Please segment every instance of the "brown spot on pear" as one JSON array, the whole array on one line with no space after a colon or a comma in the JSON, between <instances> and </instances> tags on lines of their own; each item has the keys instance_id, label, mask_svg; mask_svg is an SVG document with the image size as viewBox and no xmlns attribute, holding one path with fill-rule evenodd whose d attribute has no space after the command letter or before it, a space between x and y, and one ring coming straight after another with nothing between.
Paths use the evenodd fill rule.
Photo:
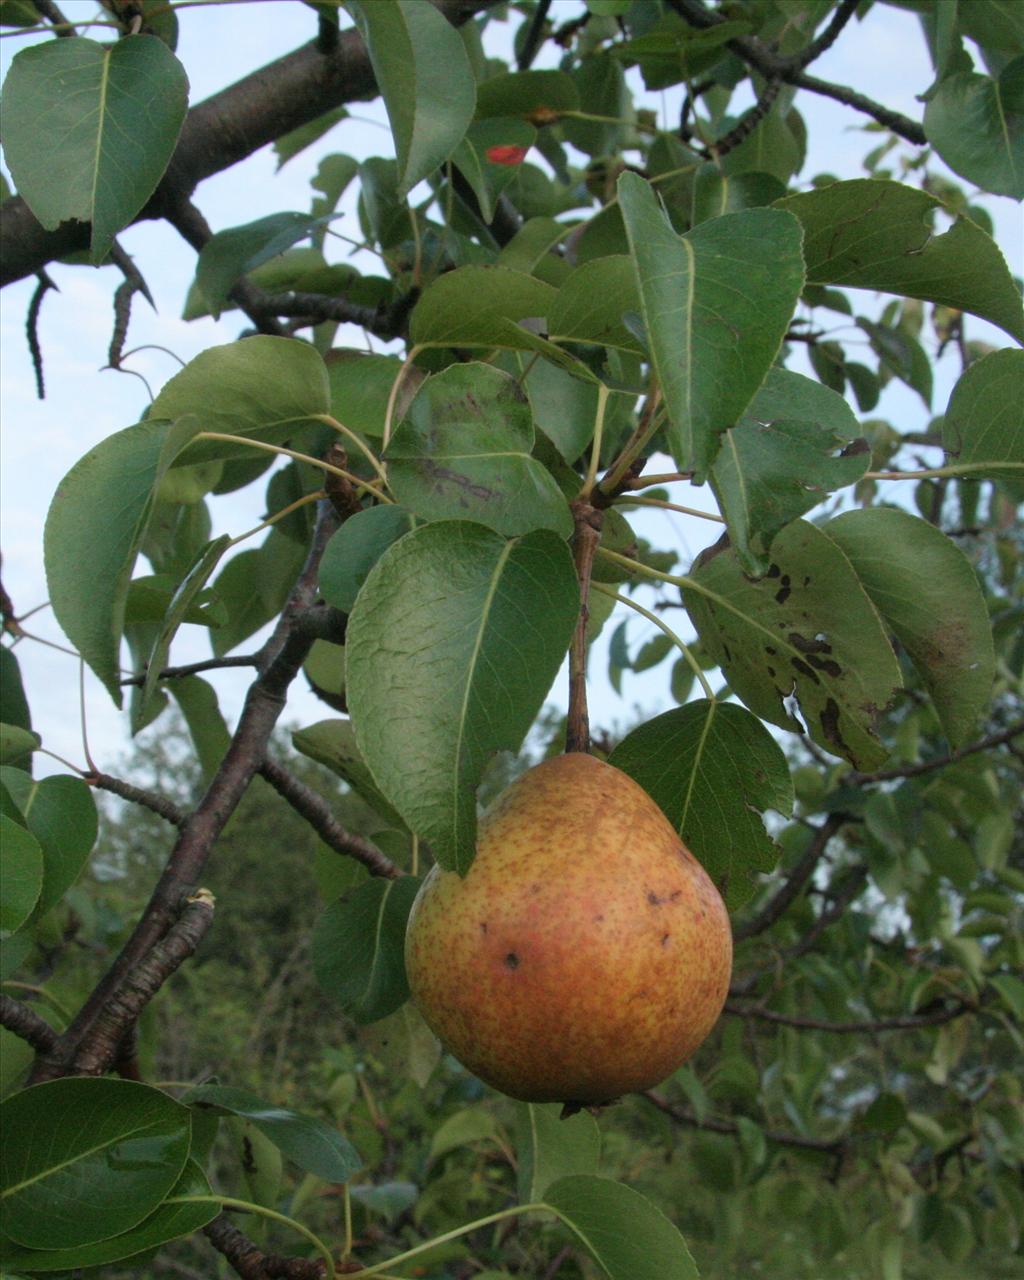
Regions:
<instances>
[{"instance_id":1,"label":"brown spot on pear","mask_svg":"<svg viewBox=\"0 0 1024 1280\"><path fill-rule=\"evenodd\" d=\"M712 1030L724 1004L731 974L732 942L727 912L717 889L649 795L621 771L580 752L542 762L511 785L480 822L476 857L465 878L435 866L427 876L411 911L406 940L406 965L412 995L429 1025L451 1052L484 1081L520 1100L600 1104L660 1082L687 1060ZM647 905L650 886L658 885L659 910ZM671 923L672 945L664 945L666 923ZM517 958L513 978L508 956Z\"/></svg>"}]
</instances>

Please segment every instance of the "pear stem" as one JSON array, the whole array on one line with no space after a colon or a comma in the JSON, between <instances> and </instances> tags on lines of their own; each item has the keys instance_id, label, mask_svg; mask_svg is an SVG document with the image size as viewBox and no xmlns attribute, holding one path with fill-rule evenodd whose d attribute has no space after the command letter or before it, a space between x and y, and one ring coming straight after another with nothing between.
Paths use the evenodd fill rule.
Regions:
<instances>
[{"instance_id":1,"label":"pear stem","mask_svg":"<svg viewBox=\"0 0 1024 1280\"><path fill-rule=\"evenodd\" d=\"M600 539L604 513L593 506L583 497L572 502L575 527L573 542L574 557L580 588L580 611L569 654L569 704L567 720L566 752L590 752L590 738L586 683L588 607L593 560Z\"/></svg>"}]
</instances>

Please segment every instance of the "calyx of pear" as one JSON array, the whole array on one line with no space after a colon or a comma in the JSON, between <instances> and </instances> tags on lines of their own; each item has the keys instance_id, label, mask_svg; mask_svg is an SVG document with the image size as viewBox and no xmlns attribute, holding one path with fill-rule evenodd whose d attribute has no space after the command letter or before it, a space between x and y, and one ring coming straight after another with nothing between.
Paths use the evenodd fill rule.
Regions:
<instances>
[{"instance_id":1,"label":"calyx of pear","mask_svg":"<svg viewBox=\"0 0 1024 1280\"><path fill-rule=\"evenodd\" d=\"M598 1105L661 1082L692 1055L718 1020L731 979L732 941L726 908L714 884L648 794L621 771L583 753L570 753L533 767L506 790L480 822L476 857L465 877L434 867L425 879L411 911L406 938L406 965L411 993L424 1018L448 1049L479 1078L516 1099Z\"/></svg>"}]
</instances>

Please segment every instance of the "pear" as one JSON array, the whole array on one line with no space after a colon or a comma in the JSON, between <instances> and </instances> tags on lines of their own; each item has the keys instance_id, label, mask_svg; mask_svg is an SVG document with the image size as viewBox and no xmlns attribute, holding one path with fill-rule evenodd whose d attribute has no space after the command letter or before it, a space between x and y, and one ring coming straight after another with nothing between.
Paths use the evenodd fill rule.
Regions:
<instances>
[{"instance_id":1,"label":"pear","mask_svg":"<svg viewBox=\"0 0 1024 1280\"><path fill-rule=\"evenodd\" d=\"M721 1012L730 981L732 944L728 915L717 889L650 796L623 772L581 752L551 759L529 770L501 795L480 823L476 857L464 878L435 866L425 879L411 910L406 937L406 964L411 994L429 1026L452 1053L482 1080L516 1099L594 1105L658 1083L688 1059L710 1032Z\"/></svg>"}]
</instances>

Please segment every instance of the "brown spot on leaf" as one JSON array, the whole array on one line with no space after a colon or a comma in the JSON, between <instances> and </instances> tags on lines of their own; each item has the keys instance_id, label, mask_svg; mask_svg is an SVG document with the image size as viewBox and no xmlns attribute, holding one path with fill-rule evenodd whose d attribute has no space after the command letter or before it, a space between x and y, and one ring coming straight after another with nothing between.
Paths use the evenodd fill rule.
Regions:
<instances>
[{"instance_id":1,"label":"brown spot on leaf","mask_svg":"<svg viewBox=\"0 0 1024 1280\"><path fill-rule=\"evenodd\" d=\"M839 728L840 711L834 699L829 698L819 717L823 733L827 741L833 745L838 753L846 758L850 756L849 749L845 743Z\"/></svg>"},{"instance_id":2,"label":"brown spot on leaf","mask_svg":"<svg viewBox=\"0 0 1024 1280\"><path fill-rule=\"evenodd\" d=\"M791 593L790 579L789 575L783 575L780 581L780 587L778 591L775 595L775 601L780 605L784 604Z\"/></svg>"}]
</instances>

